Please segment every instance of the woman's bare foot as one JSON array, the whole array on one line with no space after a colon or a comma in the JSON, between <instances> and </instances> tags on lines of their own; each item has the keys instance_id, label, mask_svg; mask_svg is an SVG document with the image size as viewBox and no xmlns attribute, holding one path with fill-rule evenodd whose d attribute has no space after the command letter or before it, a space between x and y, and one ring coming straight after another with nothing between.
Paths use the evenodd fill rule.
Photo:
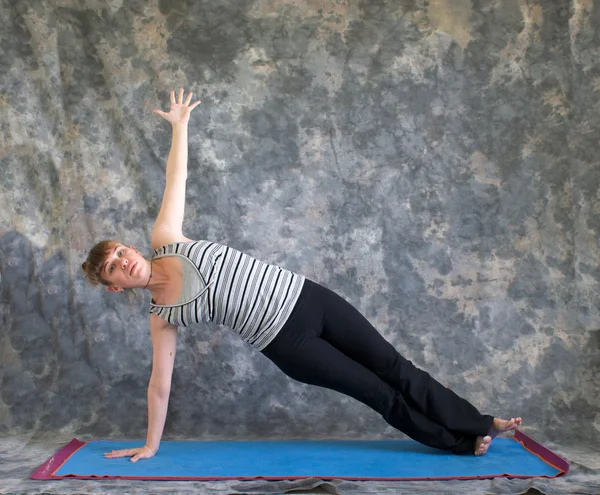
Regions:
<instances>
[{"instance_id":1,"label":"woman's bare foot","mask_svg":"<svg viewBox=\"0 0 600 495\"><path fill-rule=\"evenodd\" d=\"M499 434L508 431L515 430L522 424L522 420L522 417L512 418L509 420L505 420L494 417L493 424L488 433L489 436L493 439Z\"/></svg>"},{"instance_id":2,"label":"woman's bare foot","mask_svg":"<svg viewBox=\"0 0 600 495\"><path fill-rule=\"evenodd\" d=\"M475 448L474 452L476 456L484 455L487 451L492 441L492 436L488 435L484 437L478 436L475 442Z\"/></svg>"},{"instance_id":3,"label":"woman's bare foot","mask_svg":"<svg viewBox=\"0 0 600 495\"><path fill-rule=\"evenodd\" d=\"M476 456L484 455L487 451L493 439L494 438L501 433L508 431L515 430L522 424L522 417L512 418L509 420L505 420L498 418L494 418L492 427L490 429L487 435L483 437L479 436L476 439L474 447L474 452Z\"/></svg>"}]
</instances>

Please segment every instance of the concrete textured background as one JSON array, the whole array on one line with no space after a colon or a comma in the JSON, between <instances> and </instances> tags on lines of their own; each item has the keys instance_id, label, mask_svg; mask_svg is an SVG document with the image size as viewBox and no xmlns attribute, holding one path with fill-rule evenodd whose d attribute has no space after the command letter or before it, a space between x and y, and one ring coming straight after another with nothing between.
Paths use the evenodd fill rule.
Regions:
<instances>
[{"instance_id":1,"label":"concrete textured background","mask_svg":"<svg viewBox=\"0 0 600 495\"><path fill-rule=\"evenodd\" d=\"M407 357L491 415L524 416L524 431L539 440L568 448L600 445L600 188L597 146L600 133L600 5L597 1L455 0L303 0L152 1L0 0L0 435L44 438L61 435L89 438L145 438L146 390L151 364L147 293L116 295L87 285L80 268L90 246L104 238L118 238L150 253L149 235L160 204L170 140L170 126L150 111L168 106L168 91L183 86L203 101L190 120L189 169L185 235L223 243L302 274L347 297ZM403 438L372 410L340 394L294 382L226 329L209 324L181 330L165 439ZM586 466L600 469L600 459L591 455Z\"/></svg>"}]
</instances>

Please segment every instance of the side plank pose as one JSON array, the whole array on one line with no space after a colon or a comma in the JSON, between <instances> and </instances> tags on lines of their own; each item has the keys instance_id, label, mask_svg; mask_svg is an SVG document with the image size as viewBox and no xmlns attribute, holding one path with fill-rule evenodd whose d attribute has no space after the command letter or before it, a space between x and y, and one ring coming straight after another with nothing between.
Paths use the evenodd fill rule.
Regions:
<instances>
[{"instance_id":1,"label":"side plank pose","mask_svg":"<svg viewBox=\"0 0 600 495\"><path fill-rule=\"evenodd\" d=\"M250 345L260 351L287 375L297 381L331 389L355 398L379 413L389 424L425 445L459 454L485 455L493 438L500 433L515 429L523 422L519 417L505 420L482 414L470 403L436 381L398 353L354 307L332 291L296 273L263 262L227 246L203 240L193 241L182 234L187 173L189 114L201 101L191 104L192 92L184 99L184 91L181 87L176 101L174 90L170 94L170 112L152 111L172 124L172 144L166 167L166 184L161 207L152 232L153 257L149 260L144 258L136 248L116 241L102 241L93 247L82 267L89 281L95 285L102 284L115 293L134 288L148 289L153 297L150 306L150 329L153 346L153 364L148 390L148 427L146 444L140 448L113 451L104 455L108 458L131 457L132 462L154 456L158 450L165 422L176 349L177 328L209 320L230 328Z\"/></svg>"}]
</instances>

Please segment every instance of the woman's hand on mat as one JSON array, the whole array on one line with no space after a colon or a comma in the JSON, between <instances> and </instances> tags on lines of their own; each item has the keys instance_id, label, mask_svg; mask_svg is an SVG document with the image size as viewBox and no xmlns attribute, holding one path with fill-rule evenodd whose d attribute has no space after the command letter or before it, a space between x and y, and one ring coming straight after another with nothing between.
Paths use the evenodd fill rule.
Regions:
<instances>
[{"instance_id":1,"label":"woman's hand on mat","mask_svg":"<svg viewBox=\"0 0 600 495\"><path fill-rule=\"evenodd\" d=\"M129 449L119 450L114 450L110 452L104 454L104 457L110 459L110 458L131 457L130 462L136 462L140 459L149 458L153 457L156 453L148 446L146 445L140 448Z\"/></svg>"},{"instance_id":2,"label":"woman's hand on mat","mask_svg":"<svg viewBox=\"0 0 600 495\"><path fill-rule=\"evenodd\" d=\"M162 117L173 125L187 125L191 111L201 102L199 100L190 105L192 97L192 92L189 93L185 101L183 99L184 89L180 88L178 96L176 101L174 90L170 92L170 98L171 108L169 112L164 112L157 109L151 112Z\"/></svg>"}]
</instances>

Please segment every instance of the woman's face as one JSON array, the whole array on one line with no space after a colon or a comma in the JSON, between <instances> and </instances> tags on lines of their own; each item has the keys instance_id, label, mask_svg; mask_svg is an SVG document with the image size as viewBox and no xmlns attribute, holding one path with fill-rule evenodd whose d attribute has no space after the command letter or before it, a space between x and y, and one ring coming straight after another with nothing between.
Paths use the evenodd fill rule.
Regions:
<instances>
[{"instance_id":1,"label":"woman's face","mask_svg":"<svg viewBox=\"0 0 600 495\"><path fill-rule=\"evenodd\" d=\"M126 246L122 244L116 244L112 248L101 270L101 277L112 284L107 289L114 292L118 292L123 288L133 288L146 286L150 274L148 262L143 257L133 246Z\"/></svg>"}]
</instances>

